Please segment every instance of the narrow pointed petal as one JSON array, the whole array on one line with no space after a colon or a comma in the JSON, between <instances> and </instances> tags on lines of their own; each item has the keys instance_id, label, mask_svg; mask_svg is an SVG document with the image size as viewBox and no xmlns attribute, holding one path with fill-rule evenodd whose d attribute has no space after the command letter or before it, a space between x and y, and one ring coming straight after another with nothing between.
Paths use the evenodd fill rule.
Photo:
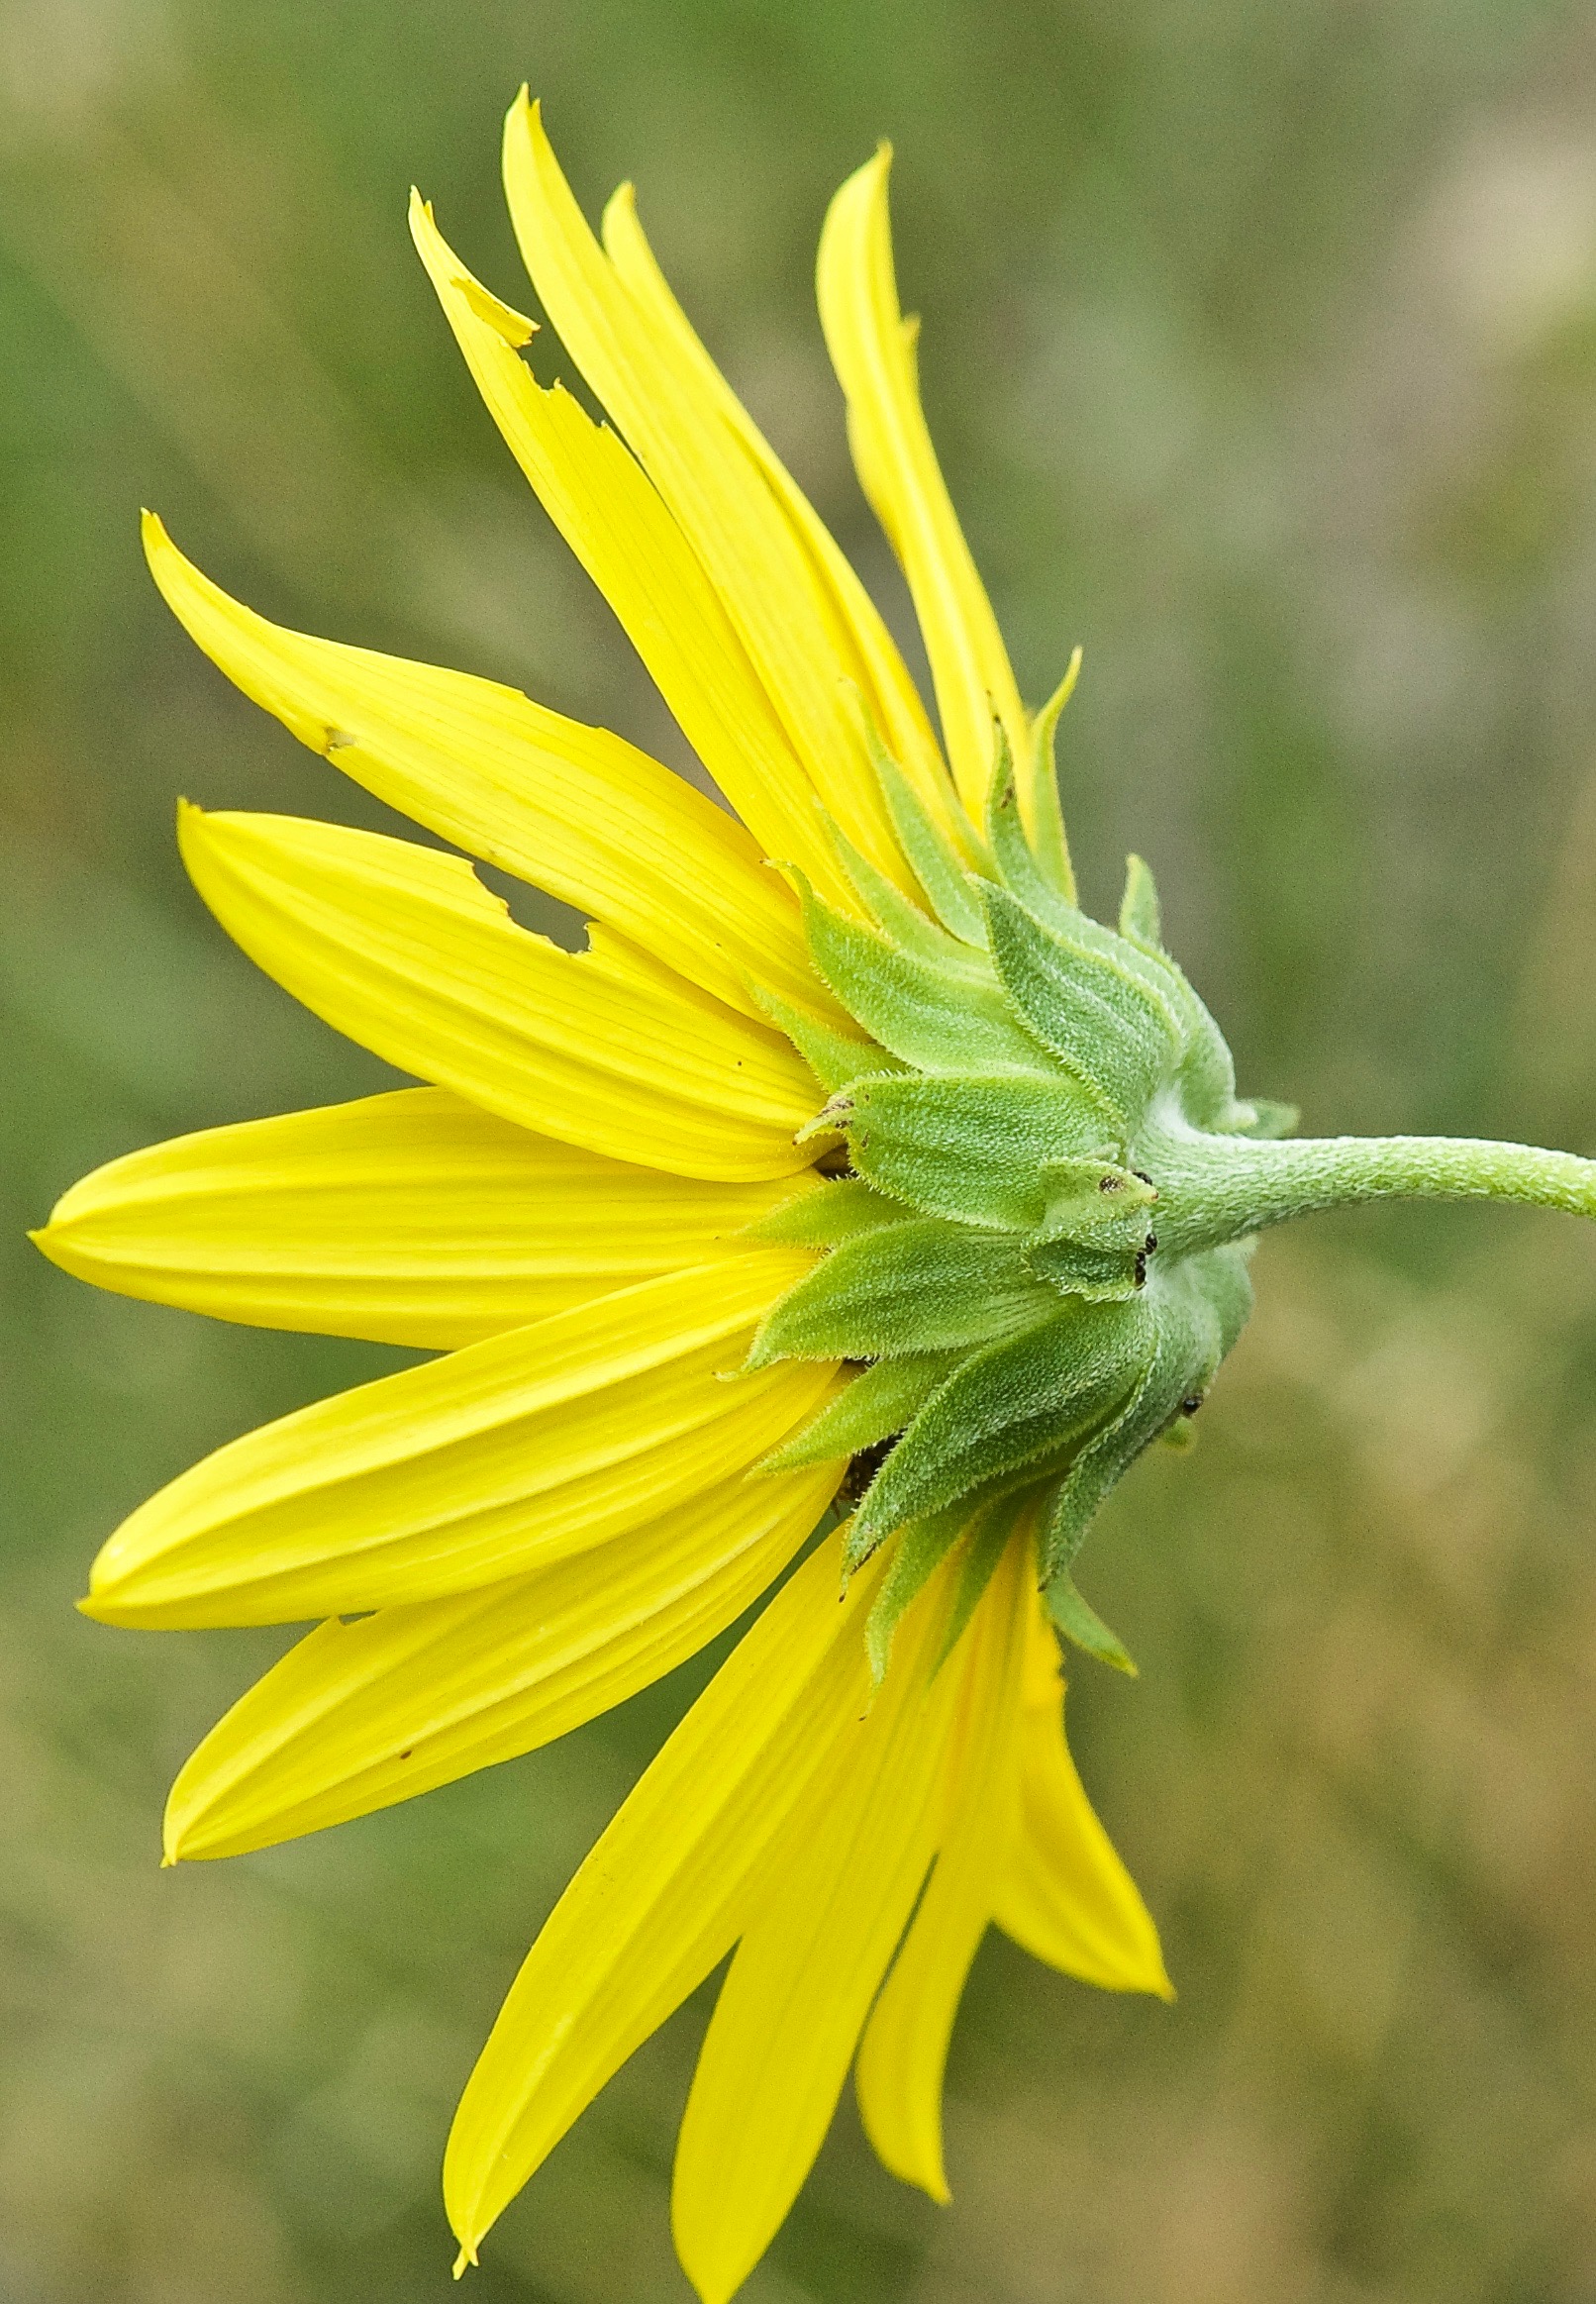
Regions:
<instances>
[{"instance_id":1,"label":"narrow pointed petal","mask_svg":"<svg viewBox=\"0 0 1596 2304\"><path fill-rule=\"evenodd\" d=\"M267 1846L358 1816L545 1745L658 1678L723 1631L782 1569L813 1529L836 1486L838 1465L773 1479L742 1475L572 1560L478 1591L319 1626L239 1701L196 1750L173 1785L165 1814L166 1859L222 1856Z\"/></svg>"},{"instance_id":2,"label":"narrow pointed petal","mask_svg":"<svg viewBox=\"0 0 1596 2304\"><path fill-rule=\"evenodd\" d=\"M523 93L505 122L504 180L517 239L538 295L567 351L667 504L714 588L818 793L848 836L882 869L910 884L868 759L865 730L848 694L864 674L856 648L805 541L794 528L743 429L728 420L720 397L681 347L679 335L652 327L582 215L545 134L539 112Z\"/></svg>"},{"instance_id":3,"label":"narrow pointed petal","mask_svg":"<svg viewBox=\"0 0 1596 2304\"><path fill-rule=\"evenodd\" d=\"M940 1791L957 1693L956 1675L932 1673L947 1594L939 1581L906 1620L891 1670L866 1717L835 1716L825 1762L761 1885L761 1895L724 1983L704 2042L678 2140L672 2195L672 2223L678 2254L704 2304L726 2304L775 2236L824 2140L870 2004L932 1860L941 1814Z\"/></svg>"},{"instance_id":4,"label":"narrow pointed petal","mask_svg":"<svg viewBox=\"0 0 1596 2304\"><path fill-rule=\"evenodd\" d=\"M1006 1870L1018 1823L1018 1773L1021 1697L1028 1637L1035 1604L1029 1540L1012 1540L975 1616L965 1654L960 1714L948 1771L946 1823L932 1878L871 2016L860 2049L856 2081L862 2123L878 2155L892 2172L943 2202L948 2198L942 2142L942 2089L948 2043L968 1970L991 1918L994 1880Z\"/></svg>"},{"instance_id":5,"label":"narrow pointed petal","mask_svg":"<svg viewBox=\"0 0 1596 2304\"><path fill-rule=\"evenodd\" d=\"M724 1956L746 1924L766 1857L823 1763L837 1721L855 1718L869 1695L861 1629L877 1577L866 1570L838 1603L842 1536L840 1531L817 1549L757 1620L642 1777L561 1897L522 1967L462 2096L444 2160L446 2205L466 2259L474 2261L480 2239L610 2076Z\"/></svg>"},{"instance_id":6,"label":"narrow pointed petal","mask_svg":"<svg viewBox=\"0 0 1596 2304\"><path fill-rule=\"evenodd\" d=\"M808 1071L784 1040L681 982L679 991L649 990L606 972L600 952L574 956L517 926L463 859L380 836L302 819L216 814L185 807L178 827L183 859L203 899L251 959L319 1016L390 1061L523 1126L610 1156L705 1179L751 1180L794 1172L806 1159L791 1139L821 1101Z\"/></svg>"},{"instance_id":7,"label":"narrow pointed petal","mask_svg":"<svg viewBox=\"0 0 1596 2304\"><path fill-rule=\"evenodd\" d=\"M1112 1990L1144 1992L1172 2000L1154 1923L1084 1793L1064 1739L1057 1641L1038 1608L1033 1628L1022 1728L1021 1826L1008 1866L997 1883L994 1918L1004 1932L1043 1962L1084 1981Z\"/></svg>"},{"instance_id":8,"label":"narrow pointed petal","mask_svg":"<svg viewBox=\"0 0 1596 2304\"><path fill-rule=\"evenodd\" d=\"M418 1601L484 1585L591 1549L755 1462L825 1397L831 1370L794 1382L788 1369L730 1380L760 1311L808 1260L795 1252L765 1251L646 1283L312 1405L228 1445L177 1478L132 1515L101 1550L85 1610L105 1622L180 1626L285 1622Z\"/></svg>"},{"instance_id":9,"label":"narrow pointed petal","mask_svg":"<svg viewBox=\"0 0 1596 2304\"><path fill-rule=\"evenodd\" d=\"M811 780L703 566L652 482L616 433L594 422L567 390L543 387L517 351L534 334L533 325L501 305L471 277L439 233L429 205L412 196L412 236L457 342L493 419L549 515L613 610L697 755L767 855L799 861L836 895L843 884L815 811Z\"/></svg>"},{"instance_id":10,"label":"narrow pointed petal","mask_svg":"<svg viewBox=\"0 0 1596 2304\"><path fill-rule=\"evenodd\" d=\"M915 328L901 315L894 271L887 201L888 151L884 149L842 186L832 203L821 239L818 266L819 308L831 357L848 402L850 440L861 484L889 539L908 580L930 658L947 751L968 815L978 825L993 767L993 718L1000 720L1016 761L1030 762L1029 725L995 619L947 490L922 411L915 358Z\"/></svg>"},{"instance_id":11,"label":"narrow pointed petal","mask_svg":"<svg viewBox=\"0 0 1596 2304\"><path fill-rule=\"evenodd\" d=\"M749 1016L758 1014L745 983L750 972L798 997L814 997L797 905L746 830L695 788L616 736L563 718L498 683L287 631L239 605L184 558L152 516L145 516L145 547L155 581L192 638L240 688L355 780L436 833L541 886L624 933L694 982Z\"/></svg>"},{"instance_id":12,"label":"narrow pointed petal","mask_svg":"<svg viewBox=\"0 0 1596 2304\"><path fill-rule=\"evenodd\" d=\"M69 1189L35 1242L59 1266L103 1288L235 1321L442 1350L473 1343L645 1279L748 1252L741 1230L818 1189L808 1174L772 1183L711 1184L662 1174L538 1136L437 1089L408 1090L174 1139L110 1162Z\"/></svg>"},{"instance_id":13,"label":"narrow pointed petal","mask_svg":"<svg viewBox=\"0 0 1596 2304\"><path fill-rule=\"evenodd\" d=\"M632 185L623 185L607 205L603 220L603 246L642 319L670 350L695 384L748 448L814 566L858 656L860 689L882 742L942 825L961 839L964 833L946 767L922 702L883 618L836 541L723 376L674 296L643 232Z\"/></svg>"}]
</instances>

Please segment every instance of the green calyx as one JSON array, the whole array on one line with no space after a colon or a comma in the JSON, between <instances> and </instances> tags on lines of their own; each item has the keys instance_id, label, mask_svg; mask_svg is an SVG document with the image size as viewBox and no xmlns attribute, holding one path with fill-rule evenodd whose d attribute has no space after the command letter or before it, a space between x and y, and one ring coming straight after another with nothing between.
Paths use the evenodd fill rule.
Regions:
<instances>
[{"instance_id":1,"label":"green calyx","mask_svg":"<svg viewBox=\"0 0 1596 2304\"><path fill-rule=\"evenodd\" d=\"M1005 1543L1027 1528L1052 1620L1069 1640L1125 1671L1136 1667L1073 1584L1074 1562L1097 1510L1137 1457L1157 1438L1182 1439L1251 1307L1247 1260L1256 1232L1285 1218L1368 1198L1430 1196L1517 1199L1596 1216L1596 1162L1522 1147L1424 1138L1294 1140L1291 1107L1238 1097L1231 1053L1208 1011L1165 951L1151 872L1133 856L1116 930L1079 910L1056 805L1050 739L1071 678L1039 720L1035 819L1028 833L1001 734L983 830L961 855L879 747L876 769L918 902L834 835L864 918L836 911L795 872L814 967L861 1033L854 1039L760 993L829 1093L806 1137L831 1148L836 1178L758 1229L828 1252L762 1323L748 1364L798 1356L855 1363L853 1381L768 1467L849 1458L849 1570L889 1540L895 1549L868 1631L873 1666L883 1670L896 1619L948 1551L961 1546L953 1627L967 1619Z\"/></svg>"}]
</instances>

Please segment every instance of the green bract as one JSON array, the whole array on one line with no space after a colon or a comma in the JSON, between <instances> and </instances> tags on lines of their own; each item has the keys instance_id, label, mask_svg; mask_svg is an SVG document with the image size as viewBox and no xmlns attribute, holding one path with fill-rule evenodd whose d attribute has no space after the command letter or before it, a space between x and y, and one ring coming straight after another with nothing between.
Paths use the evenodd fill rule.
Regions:
<instances>
[{"instance_id":1,"label":"green bract","mask_svg":"<svg viewBox=\"0 0 1596 2304\"><path fill-rule=\"evenodd\" d=\"M852 1040L765 994L768 1012L798 1044L830 1094L807 1136L838 1139L835 1180L765 1224L764 1234L830 1251L763 1321L748 1362L837 1357L860 1366L848 1390L769 1461L772 1469L849 1455L856 1510L846 1558L851 1570L887 1540L897 1548L870 1626L872 1659L882 1670L896 1618L955 1542L965 1546L955 1620L964 1621L1011 1533L1024 1520L1033 1531L1039 1579L1060 1632L1104 1660L1134 1671L1124 1648L1076 1591L1072 1566L1095 1514L1119 1478L1156 1438L1180 1439L1251 1309L1247 1259L1258 1228L1315 1208L1376 1196L1511 1197L1596 1214L1596 1167L1565 1153L1435 1139L1286 1141L1297 1115L1279 1102L1238 1097L1231 1052L1207 1009L1163 948L1152 874L1132 856L1116 931L1079 910L1056 810L1049 745L1068 682L1039 723L1038 823L1023 826L1013 765L999 731L983 838L960 855L877 747L876 773L925 902L917 906L835 834L839 854L872 925L843 916L796 874L814 967L867 1038Z\"/></svg>"}]
</instances>

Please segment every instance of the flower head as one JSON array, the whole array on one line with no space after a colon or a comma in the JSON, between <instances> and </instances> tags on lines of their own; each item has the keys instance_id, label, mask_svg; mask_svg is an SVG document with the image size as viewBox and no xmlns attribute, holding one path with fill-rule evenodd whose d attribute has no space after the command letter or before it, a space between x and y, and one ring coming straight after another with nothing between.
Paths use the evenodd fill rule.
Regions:
<instances>
[{"instance_id":1,"label":"flower head","mask_svg":"<svg viewBox=\"0 0 1596 2304\"><path fill-rule=\"evenodd\" d=\"M1425 1191L1596 1209L1590 1164L1559 1152L1417 1140L1292 1142L1287 1108L1239 1095L1225 1040L1163 946L1151 874L1133 857L1116 928L1080 910L1059 810L1051 745L1079 660L1041 712L1027 712L929 443L893 275L882 152L837 194L820 247L819 299L861 479L909 579L935 685L940 741L878 611L682 316L623 189L594 238L524 96L506 126L506 187L535 291L611 424L527 364L536 326L470 277L414 199L415 242L484 399L543 503L611 605L735 818L629 745L489 682L279 630L226 597L149 521L150 564L175 614L233 680L338 766L464 853L280 817L180 813L179 843L196 887L242 948L312 1010L427 1084L336 1108L209 1132L120 1159L69 1191L39 1240L60 1265L106 1286L233 1319L429 1347L440 1355L235 1441L150 1499L104 1546L84 1608L109 1622L161 1627L321 1621L218 1725L180 1773L166 1812L167 1860L251 1850L360 1814L543 1744L664 1673L793 1570L619 1811L537 1940L463 2096L445 2166L462 2259L617 2065L731 1953L679 2136L673 2215L682 2262L711 2304L732 2295L782 2222L854 2064L865 2127L887 2166L942 2198L941 2073L965 1972L990 1922L1059 1968L1107 1988L1168 1994L1154 1928L1087 1803L1062 1742L1059 1639L1134 1670L1075 1583L1075 1558L1102 1500L1152 1440L1182 1438L1248 1313L1247 1252L1259 1227L1337 1201ZM534 880L589 917L588 949L572 955L518 927L466 858Z\"/></svg>"}]
</instances>

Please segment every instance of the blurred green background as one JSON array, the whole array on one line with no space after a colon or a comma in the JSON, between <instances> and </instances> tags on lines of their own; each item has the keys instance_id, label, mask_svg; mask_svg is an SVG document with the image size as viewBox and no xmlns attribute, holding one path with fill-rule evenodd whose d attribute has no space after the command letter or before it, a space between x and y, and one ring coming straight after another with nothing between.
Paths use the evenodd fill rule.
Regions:
<instances>
[{"instance_id":1,"label":"blurred green background","mask_svg":"<svg viewBox=\"0 0 1596 2304\"><path fill-rule=\"evenodd\" d=\"M1596 1152L1596 16L1528 0L6 0L0 11L0 478L7 542L0 569L6 1531L0 1621L0 2297L22 2304L417 2304L452 2293L435 2175L453 2097L526 1944L576 1858L701 1677L699 1667L549 1752L299 1848L158 1874L164 1783L280 1639L115 1634L72 1615L94 1547L123 1512L212 1445L400 1355L253 1333L95 1295L43 1264L20 1235L88 1164L163 1134L361 1092L385 1076L249 970L187 891L172 851L173 797L384 822L381 812L231 692L164 616L136 551L141 500L230 588L288 622L491 672L681 756L619 635L524 490L457 361L403 226L413 177L469 262L522 298L496 182L499 119L525 76L590 208L627 173L684 300L901 625L903 597L851 480L809 289L813 245L831 187L890 133L905 300L925 310L925 389L952 482L1033 698L1087 645L1063 772L1089 902L1108 909L1128 846L1155 862L1176 949L1229 1027L1247 1086L1300 1100L1309 1128L1497 1132ZM1175 2008L1094 1997L992 1939L977 1961L948 2076L952 2209L940 2212L874 2167L848 2106L749 2304L1575 2304L1596 2297L1596 1236L1552 1215L1387 1209L1267 1241L1258 1313L1210 1407L1196 1455L1142 1466L1093 1540L1083 1581L1142 1660L1139 1686L1083 1666L1070 1699L1082 1771L1164 1927ZM505 2221L469 2288L480 2304L684 2301L665 2214L672 2131L703 2018L700 2002L634 2059Z\"/></svg>"}]
</instances>

